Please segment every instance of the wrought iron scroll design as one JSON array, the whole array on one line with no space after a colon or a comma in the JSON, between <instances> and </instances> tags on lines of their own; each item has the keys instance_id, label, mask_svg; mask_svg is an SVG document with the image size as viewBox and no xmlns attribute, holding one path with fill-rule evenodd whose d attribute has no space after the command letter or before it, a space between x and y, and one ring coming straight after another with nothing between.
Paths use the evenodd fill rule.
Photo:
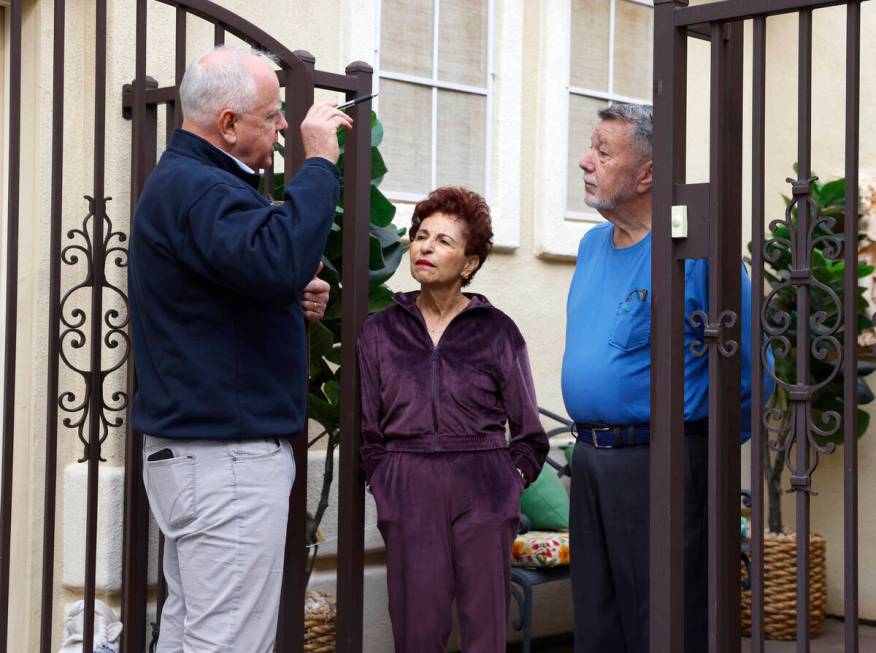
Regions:
<instances>
[{"instance_id":1,"label":"wrought iron scroll design","mask_svg":"<svg viewBox=\"0 0 876 653\"><path fill-rule=\"evenodd\" d=\"M739 346L737 340L723 338L723 328L733 328L737 322L739 316L732 310L722 310L716 321L711 323L707 314L700 309L691 313L689 320L694 328L703 327L703 340L693 340L690 345L690 352L697 357L703 356L710 347L716 346L720 354L725 357L732 357L737 353Z\"/></svg>"},{"instance_id":2,"label":"wrought iron scroll design","mask_svg":"<svg viewBox=\"0 0 876 653\"><path fill-rule=\"evenodd\" d=\"M813 415L812 400L814 393L833 381L842 369L843 349L837 334L842 326L842 303L835 291L816 278L812 270L813 253L817 247L825 258L836 261L842 254L842 242L833 232L836 221L831 217L818 215L811 197L812 185L817 176L801 179L786 178L792 187L792 198L785 210L784 218L771 221L768 227L773 236L764 240L764 260L774 264L787 252L791 252L790 273L772 288L762 304L760 319L766 337L760 349L761 362L777 385L787 391L790 402L787 416L778 406L766 407L762 414L762 423L767 432L776 436L768 440L768 447L775 452L784 451L785 464L791 475L789 492L816 494L811 485L811 477L819 462L819 456L832 454L837 447L832 443L818 444L817 437L827 438L835 435L841 427L841 415L835 410L823 411L818 419ZM788 359L794 347L787 334L795 324L809 325L809 352L797 352L797 366L801 356L810 354L814 359L828 363L829 371L823 379L815 379L811 374L808 383L790 383L782 380L768 362L768 352L771 347L776 360ZM819 310L810 315L808 307L800 306L801 291L811 296L814 289L824 293L836 311ZM797 469L790 449L802 443L811 449L807 469ZM794 315L785 309L771 310L782 295L788 297L792 292L796 295Z\"/></svg>"},{"instance_id":3,"label":"wrought iron scroll design","mask_svg":"<svg viewBox=\"0 0 876 653\"><path fill-rule=\"evenodd\" d=\"M59 356L65 367L80 378L84 388L81 394L69 389L58 394L58 406L66 416L61 420L64 426L75 431L84 448L83 456L78 462L85 462L93 455L103 462L100 449L111 428L122 427L129 398L125 390L112 390L107 401L107 379L126 364L130 350L130 340L126 331L128 324L128 299L125 290L111 282L106 272L109 265L122 270L127 267L128 259L125 232L113 230L113 224L105 210L97 211L97 204L94 198L86 195L89 210L80 227L68 230L65 237L70 241L60 252L61 261L68 266L86 265L86 275L63 294L60 304ZM101 321L101 342L91 345L101 347L99 378L99 387L94 387L93 379L94 369L80 363L80 359L91 360L86 354L88 313L81 298L87 296L89 292L107 292L121 302L122 310L117 309L119 302L105 302L107 306L98 317ZM87 432L92 394L99 393L98 414L92 417L99 420L97 452L90 451ZM102 243L94 243L94 227L97 214L103 215L104 227ZM103 261L104 269L101 274L95 274L95 260ZM103 210L111 197L101 199ZM109 351L109 357L104 355L104 349ZM111 359L104 365L104 358Z\"/></svg>"}]
</instances>

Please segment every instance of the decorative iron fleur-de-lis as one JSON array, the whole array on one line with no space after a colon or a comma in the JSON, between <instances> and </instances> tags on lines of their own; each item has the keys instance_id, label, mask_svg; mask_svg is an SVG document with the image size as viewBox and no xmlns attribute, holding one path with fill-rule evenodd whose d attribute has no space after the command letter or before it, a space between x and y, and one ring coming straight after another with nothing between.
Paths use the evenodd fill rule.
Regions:
<instances>
[{"instance_id":1,"label":"decorative iron fleur-de-lis","mask_svg":"<svg viewBox=\"0 0 876 653\"><path fill-rule=\"evenodd\" d=\"M737 313L730 310L723 310L718 316L717 321L711 322L706 312L697 309L690 316L690 322L693 327L703 326L703 340L694 340L690 346L690 350L693 355L699 357L705 354L708 348L716 346L720 354L725 357L732 357L737 353L739 346L737 340L723 338L723 327L730 328L735 326L738 319Z\"/></svg>"}]
</instances>

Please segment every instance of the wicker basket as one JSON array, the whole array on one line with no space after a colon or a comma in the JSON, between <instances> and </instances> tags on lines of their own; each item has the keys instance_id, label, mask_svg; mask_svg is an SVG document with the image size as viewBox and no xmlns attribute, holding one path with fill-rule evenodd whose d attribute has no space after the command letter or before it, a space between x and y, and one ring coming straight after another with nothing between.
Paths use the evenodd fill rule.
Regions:
<instances>
[{"instance_id":1,"label":"wicker basket","mask_svg":"<svg viewBox=\"0 0 876 653\"><path fill-rule=\"evenodd\" d=\"M335 629L336 607L335 598L329 593L308 591L305 595L305 616L304 653L335 653Z\"/></svg>"},{"instance_id":2,"label":"wicker basket","mask_svg":"<svg viewBox=\"0 0 876 653\"><path fill-rule=\"evenodd\" d=\"M787 533L775 534L768 532L764 534L764 632L766 639L791 641L796 639L796 534L792 531ZM811 534L809 547L810 563L810 636L814 638L819 634L823 622L827 599L825 540L821 535ZM743 590L741 599L742 609L742 629L745 636L751 636L751 590ZM743 563L741 577L746 578L747 572Z\"/></svg>"}]
</instances>

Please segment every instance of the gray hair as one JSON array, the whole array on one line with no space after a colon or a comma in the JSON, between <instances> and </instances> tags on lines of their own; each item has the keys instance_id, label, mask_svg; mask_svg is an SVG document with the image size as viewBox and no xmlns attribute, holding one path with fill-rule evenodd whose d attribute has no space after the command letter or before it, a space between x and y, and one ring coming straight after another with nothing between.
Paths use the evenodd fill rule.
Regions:
<instances>
[{"instance_id":1,"label":"gray hair","mask_svg":"<svg viewBox=\"0 0 876 653\"><path fill-rule=\"evenodd\" d=\"M615 102L610 106L599 111L598 115L601 120L619 120L632 126L637 148L642 156L643 160L650 160L652 156L653 128L653 110L652 105Z\"/></svg>"},{"instance_id":2,"label":"gray hair","mask_svg":"<svg viewBox=\"0 0 876 653\"><path fill-rule=\"evenodd\" d=\"M219 46L199 57L191 64L185 73L179 88L181 106L184 117L200 127L207 127L219 112L227 107L238 113L245 113L251 110L256 99L257 90L248 59L254 57L272 66L277 65L277 60L270 54L247 47ZM213 53L220 53L224 56L214 58L206 63L203 60Z\"/></svg>"}]
</instances>

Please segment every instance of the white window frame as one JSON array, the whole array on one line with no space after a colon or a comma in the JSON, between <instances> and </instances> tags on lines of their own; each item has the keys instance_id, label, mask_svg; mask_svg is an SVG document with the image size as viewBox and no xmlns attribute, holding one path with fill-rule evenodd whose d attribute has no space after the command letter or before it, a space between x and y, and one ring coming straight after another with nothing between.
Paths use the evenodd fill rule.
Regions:
<instances>
[{"instance_id":1,"label":"white window frame","mask_svg":"<svg viewBox=\"0 0 876 653\"><path fill-rule=\"evenodd\" d=\"M523 15L516 0L487 0L487 73L485 86L474 86L444 81L438 79L438 36L440 24L440 0L436 0L433 21L433 64L431 78L380 69L381 0L372 0L374 13L373 54L375 74L373 86L379 92L381 80L386 79L432 88L430 162L431 173L430 188L436 187L438 129L437 124L438 90L448 90L478 95L486 98L485 127L484 194L491 207L493 219L494 244L497 249L514 249L520 245L520 186L522 106L522 64L519 54L523 38ZM398 208L397 225L406 224L415 204L425 196L415 193L391 192L386 195ZM502 106L502 111L497 113L492 109L497 102ZM375 111L379 111L380 95L375 100Z\"/></svg>"},{"instance_id":2,"label":"white window frame","mask_svg":"<svg viewBox=\"0 0 876 653\"><path fill-rule=\"evenodd\" d=\"M620 1L653 7L651 0L611 0L610 13L608 55L608 92L571 85L571 61L572 53L571 32L571 0L541 3L540 68L542 75L539 86L541 97L537 130L540 146L537 154L535 195L538 212L536 219L536 253L543 258L576 258L579 239L591 228L604 220L596 211L568 211L568 192L583 192L583 182L579 188L568 189L566 166L569 154L569 140L570 100L574 96L611 101L642 103L651 103L650 99L629 97L614 93L614 49L616 4Z\"/></svg>"}]
</instances>

